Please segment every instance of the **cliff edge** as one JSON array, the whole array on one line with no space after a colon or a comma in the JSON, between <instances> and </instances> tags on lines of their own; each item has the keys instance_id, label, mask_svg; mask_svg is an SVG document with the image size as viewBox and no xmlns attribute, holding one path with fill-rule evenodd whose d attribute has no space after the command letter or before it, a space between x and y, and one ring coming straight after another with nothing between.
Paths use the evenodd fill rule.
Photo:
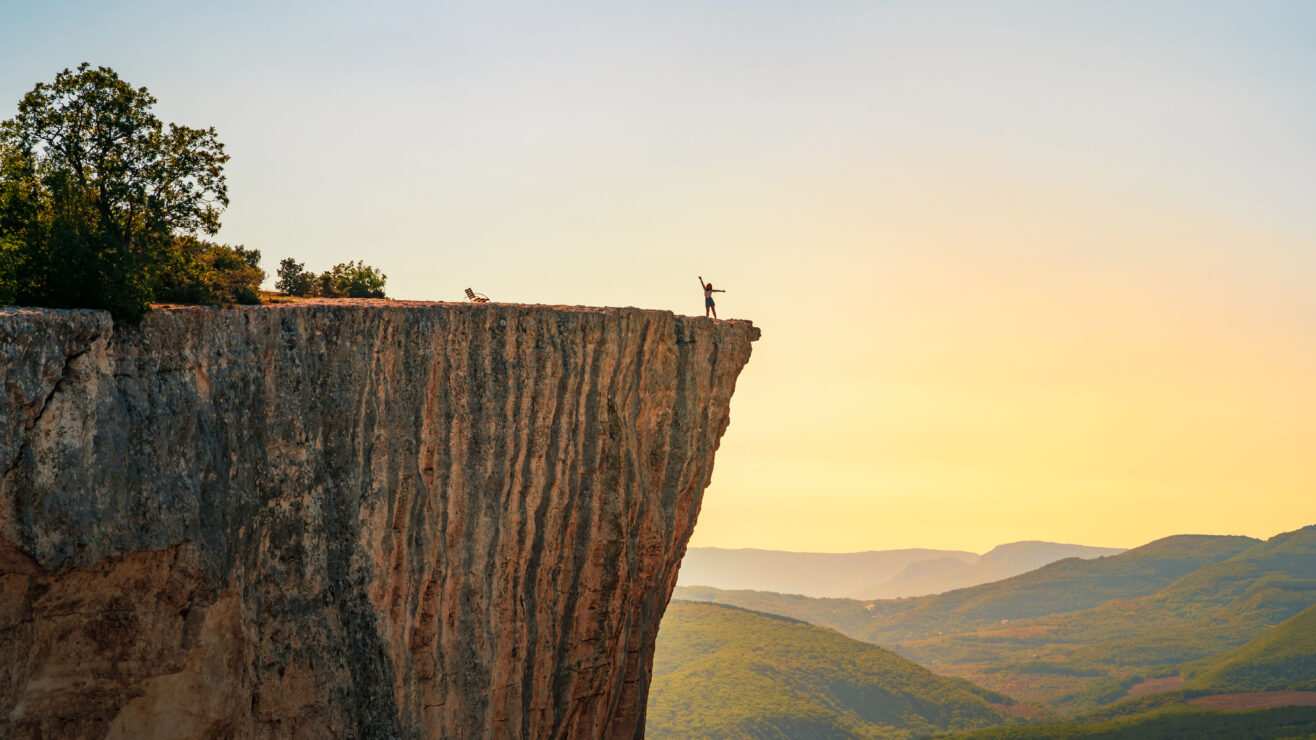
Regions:
<instances>
[{"instance_id":1,"label":"cliff edge","mask_svg":"<svg viewBox=\"0 0 1316 740\"><path fill-rule=\"evenodd\" d=\"M644 310L337 300L230 309L160 308L136 328L117 327L104 312L0 308L0 737L641 737L654 640L707 485L736 379L759 332L751 325Z\"/></svg>"}]
</instances>

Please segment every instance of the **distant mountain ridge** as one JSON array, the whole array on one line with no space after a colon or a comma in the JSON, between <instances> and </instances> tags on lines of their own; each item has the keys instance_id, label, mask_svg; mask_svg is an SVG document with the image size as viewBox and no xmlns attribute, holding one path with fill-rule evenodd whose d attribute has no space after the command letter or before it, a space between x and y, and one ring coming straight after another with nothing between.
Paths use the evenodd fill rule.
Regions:
<instances>
[{"instance_id":1,"label":"distant mountain ridge","mask_svg":"<svg viewBox=\"0 0 1316 740\"><path fill-rule=\"evenodd\" d=\"M938 593L1011 577L1072 556L1087 559L1121 553L1123 549L1033 541L1003 544L982 555L971 552L922 548L844 553L809 553L752 549L690 548L683 559L678 580L679 586L705 586L725 590L755 590L815 597L894 598Z\"/></svg>"},{"instance_id":2,"label":"distant mountain ridge","mask_svg":"<svg viewBox=\"0 0 1316 740\"><path fill-rule=\"evenodd\" d=\"M896 575L913 563L940 558L948 558L970 562L978 560L980 556L970 552L919 548L848 553L814 553L751 549L690 548L682 561L677 585L688 586L698 585L730 590L745 589L799 594L818 597L840 596Z\"/></svg>"},{"instance_id":3,"label":"distant mountain ridge","mask_svg":"<svg viewBox=\"0 0 1316 740\"><path fill-rule=\"evenodd\" d=\"M892 599L937 594L1001 580L1025 573L1067 558L1093 559L1123 553L1125 549L1088 546L1037 541L1023 541L997 546L973 562L937 560L914 563L893 577L849 594L852 599Z\"/></svg>"},{"instance_id":4,"label":"distant mountain ridge","mask_svg":"<svg viewBox=\"0 0 1316 740\"><path fill-rule=\"evenodd\" d=\"M1177 535L1159 540L1117 555L1089 560L1065 559L1011 578L944 593L906 599L866 601L836 598L818 599L786 594L679 586L673 598L714 601L797 618L836 629L857 639L888 645L945 634L972 632L1010 621L1091 608L1115 599L1130 599L1153 594L1205 566L1230 559L1263 542L1251 538L1207 535Z\"/></svg>"}]
</instances>

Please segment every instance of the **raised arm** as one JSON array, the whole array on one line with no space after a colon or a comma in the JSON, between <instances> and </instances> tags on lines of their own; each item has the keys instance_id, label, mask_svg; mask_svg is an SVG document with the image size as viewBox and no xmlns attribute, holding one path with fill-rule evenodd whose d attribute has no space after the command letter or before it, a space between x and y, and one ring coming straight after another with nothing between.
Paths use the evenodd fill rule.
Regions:
<instances>
[{"instance_id":1,"label":"raised arm","mask_svg":"<svg viewBox=\"0 0 1316 740\"><path fill-rule=\"evenodd\" d=\"M707 289L706 285L703 280L701 275L700 277L699 275L699 280L701 287L701 289Z\"/></svg>"}]
</instances>

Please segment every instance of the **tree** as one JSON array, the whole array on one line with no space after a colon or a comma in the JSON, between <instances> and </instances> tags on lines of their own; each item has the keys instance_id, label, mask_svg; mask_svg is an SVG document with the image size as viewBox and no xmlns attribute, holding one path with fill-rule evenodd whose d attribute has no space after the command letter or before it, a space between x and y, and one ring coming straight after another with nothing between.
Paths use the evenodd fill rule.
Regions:
<instances>
[{"instance_id":1,"label":"tree","mask_svg":"<svg viewBox=\"0 0 1316 740\"><path fill-rule=\"evenodd\" d=\"M305 296L311 293L315 285L315 276L304 269L304 264L296 262L293 258L286 258L281 261L277 273L279 277L275 284L276 290L285 295L292 296Z\"/></svg>"},{"instance_id":2,"label":"tree","mask_svg":"<svg viewBox=\"0 0 1316 740\"><path fill-rule=\"evenodd\" d=\"M24 255L22 251L20 242L8 236L0 235L0 305L8 305L16 302L19 292L17 283L23 270Z\"/></svg>"},{"instance_id":3,"label":"tree","mask_svg":"<svg viewBox=\"0 0 1316 740\"><path fill-rule=\"evenodd\" d=\"M0 276L13 300L40 306L107 308L120 319L137 320L148 307L163 268L180 258L177 237L216 233L228 196L222 167L228 159L214 129L196 129L174 124L164 125L150 112L156 100L144 87L135 89L109 68L82 66L60 72L52 83L38 83L19 103L17 116L0 124L0 245Z\"/></svg>"}]
</instances>

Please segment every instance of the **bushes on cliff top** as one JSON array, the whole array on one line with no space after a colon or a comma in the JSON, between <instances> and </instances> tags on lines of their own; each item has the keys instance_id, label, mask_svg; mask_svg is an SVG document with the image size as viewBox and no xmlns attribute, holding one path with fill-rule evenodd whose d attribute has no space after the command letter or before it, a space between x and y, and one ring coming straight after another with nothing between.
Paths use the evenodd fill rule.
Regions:
<instances>
[{"instance_id":1,"label":"bushes on cliff top","mask_svg":"<svg viewBox=\"0 0 1316 740\"><path fill-rule=\"evenodd\" d=\"M289 257L281 261L275 288L284 295L299 296L366 298L385 298L384 287L387 276L375 268L368 266L361 261L340 263L317 276L305 270L303 265Z\"/></svg>"},{"instance_id":2,"label":"bushes on cliff top","mask_svg":"<svg viewBox=\"0 0 1316 740\"><path fill-rule=\"evenodd\" d=\"M201 129L163 123L150 111L157 100L143 87L135 89L109 68L84 65L58 73L52 83L38 83L19 103L16 116L0 124L0 301L30 305L106 308L118 319L138 320L153 300L198 302L257 301L257 289L263 277L257 251L211 244L197 237L218 232L220 214L229 201L222 167L229 160L213 128Z\"/></svg>"},{"instance_id":3,"label":"bushes on cliff top","mask_svg":"<svg viewBox=\"0 0 1316 740\"><path fill-rule=\"evenodd\" d=\"M256 304L260 302L259 287L266 274L259 266L261 256L259 251L208 242L192 236L185 236L175 239L175 248L160 273L154 296L156 302L205 304L226 303Z\"/></svg>"}]
</instances>

